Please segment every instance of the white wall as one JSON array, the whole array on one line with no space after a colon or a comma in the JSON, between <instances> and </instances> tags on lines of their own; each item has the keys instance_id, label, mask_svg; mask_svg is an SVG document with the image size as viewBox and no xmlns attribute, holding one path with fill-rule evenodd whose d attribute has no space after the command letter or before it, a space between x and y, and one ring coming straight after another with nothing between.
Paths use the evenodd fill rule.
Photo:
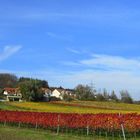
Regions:
<instances>
[{"instance_id":1,"label":"white wall","mask_svg":"<svg viewBox=\"0 0 140 140\"><path fill-rule=\"evenodd\" d=\"M60 92L56 89L52 92L52 95L51 96L62 99L64 98L62 97Z\"/></svg>"},{"instance_id":2,"label":"white wall","mask_svg":"<svg viewBox=\"0 0 140 140\"><path fill-rule=\"evenodd\" d=\"M4 95L8 95L8 92L6 91L3 92Z\"/></svg>"}]
</instances>

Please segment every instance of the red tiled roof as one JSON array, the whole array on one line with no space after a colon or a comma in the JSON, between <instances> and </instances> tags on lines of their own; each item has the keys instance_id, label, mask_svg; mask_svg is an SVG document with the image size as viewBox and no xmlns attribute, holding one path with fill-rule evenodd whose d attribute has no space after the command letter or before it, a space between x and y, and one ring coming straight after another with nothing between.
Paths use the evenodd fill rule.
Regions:
<instances>
[{"instance_id":1,"label":"red tiled roof","mask_svg":"<svg viewBox=\"0 0 140 140\"><path fill-rule=\"evenodd\" d=\"M20 89L18 88L4 88L4 91L7 91L9 94L12 93L10 94L15 93Z\"/></svg>"}]
</instances>

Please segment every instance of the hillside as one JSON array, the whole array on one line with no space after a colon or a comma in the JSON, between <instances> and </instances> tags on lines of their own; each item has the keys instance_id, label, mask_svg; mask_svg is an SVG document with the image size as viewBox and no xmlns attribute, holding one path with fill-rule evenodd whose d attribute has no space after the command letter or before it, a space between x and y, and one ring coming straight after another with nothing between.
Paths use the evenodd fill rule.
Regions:
<instances>
[{"instance_id":1,"label":"hillside","mask_svg":"<svg viewBox=\"0 0 140 140\"><path fill-rule=\"evenodd\" d=\"M48 112L55 112L72 113L140 113L140 105L132 104L117 103L111 102L106 102L88 101L78 101L68 102L60 101L58 102L6 102L0 103L0 109L5 110L21 110L26 111L24 110L31 111Z\"/></svg>"}]
</instances>

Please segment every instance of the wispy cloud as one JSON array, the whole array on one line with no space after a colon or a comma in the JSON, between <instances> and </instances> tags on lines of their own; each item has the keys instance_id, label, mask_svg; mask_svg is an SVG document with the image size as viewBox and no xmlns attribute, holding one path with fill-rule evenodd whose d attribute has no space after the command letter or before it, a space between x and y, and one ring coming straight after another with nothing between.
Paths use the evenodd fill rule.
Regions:
<instances>
[{"instance_id":1,"label":"wispy cloud","mask_svg":"<svg viewBox=\"0 0 140 140\"><path fill-rule=\"evenodd\" d=\"M82 52L78 50L70 48L65 48L70 52L71 52L75 54L81 54Z\"/></svg>"},{"instance_id":2,"label":"wispy cloud","mask_svg":"<svg viewBox=\"0 0 140 140\"><path fill-rule=\"evenodd\" d=\"M93 69L95 68L100 70L117 71L123 71L136 72L137 70L137 73L139 68L140 70L140 58L128 58L120 56L105 55L99 54L92 54L90 58L72 62L66 62L70 65L80 66L83 67L83 66L87 69Z\"/></svg>"},{"instance_id":3,"label":"wispy cloud","mask_svg":"<svg viewBox=\"0 0 140 140\"><path fill-rule=\"evenodd\" d=\"M58 34L51 32L47 32L47 36L49 36L49 37L61 40L68 41L73 41L72 37L68 35L64 35L66 36Z\"/></svg>"},{"instance_id":4,"label":"wispy cloud","mask_svg":"<svg viewBox=\"0 0 140 140\"><path fill-rule=\"evenodd\" d=\"M86 60L82 60L79 62L81 65L85 65L91 67L91 68L93 67L97 67L102 68L108 70L112 70L116 71L119 70L123 71L121 70L126 71L135 71L139 69L140 69L140 59L128 58L123 57L119 56L104 55L100 55L94 54L93 53L92 58Z\"/></svg>"},{"instance_id":5,"label":"wispy cloud","mask_svg":"<svg viewBox=\"0 0 140 140\"><path fill-rule=\"evenodd\" d=\"M14 46L12 46L8 45L10 46L5 46L0 54L0 61L7 59L19 51L22 47L20 45Z\"/></svg>"}]
</instances>

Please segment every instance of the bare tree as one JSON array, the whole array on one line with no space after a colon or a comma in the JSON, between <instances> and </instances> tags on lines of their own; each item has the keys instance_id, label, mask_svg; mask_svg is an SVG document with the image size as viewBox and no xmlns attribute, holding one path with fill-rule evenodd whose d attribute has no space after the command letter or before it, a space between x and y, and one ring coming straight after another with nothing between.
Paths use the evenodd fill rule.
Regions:
<instances>
[{"instance_id":1,"label":"bare tree","mask_svg":"<svg viewBox=\"0 0 140 140\"><path fill-rule=\"evenodd\" d=\"M133 103L133 99L132 98L127 90L123 90L121 91L120 92L121 98L121 102L128 103Z\"/></svg>"}]
</instances>

